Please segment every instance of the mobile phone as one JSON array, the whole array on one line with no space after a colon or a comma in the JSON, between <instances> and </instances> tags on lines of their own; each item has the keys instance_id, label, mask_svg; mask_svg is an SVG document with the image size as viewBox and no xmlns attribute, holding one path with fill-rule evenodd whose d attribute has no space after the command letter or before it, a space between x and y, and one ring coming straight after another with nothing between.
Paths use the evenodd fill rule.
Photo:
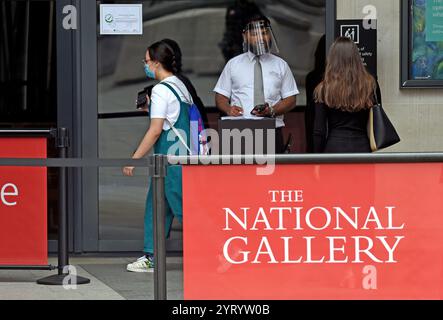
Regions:
<instances>
[{"instance_id":1,"label":"mobile phone","mask_svg":"<svg viewBox=\"0 0 443 320\"><path fill-rule=\"evenodd\" d=\"M136 108L138 109L142 109L146 107L147 103L147 94L145 90L143 90L139 92L138 91L136 103Z\"/></svg>"},{"instance_id":2,"label":"mobile phone","mask_svg":"<svg viewBox=\"0 0 443 320\"><path fill-rule=\"evenodd\" d=\"M143 90L138 92L137 94L136 105L136 109L138 110L143 109L148 107L147 104L148 102L147 97L151 98L150 97L152 92L153 86L152 84L151 86L150 86L143 88Z\"/></svg>"},{"instance_id":3,"label":"mobile phone","mask_svg":"<svg viewBox=\"0 0 443 320\"><path fill-rule=\"evenodd\" d=\"M252 109L251 114L255 115L253 114L257 113L262 113L267 107L267 105L266 104L263 104L255 106L253 110Z\"/></svg>"}]
</instances>

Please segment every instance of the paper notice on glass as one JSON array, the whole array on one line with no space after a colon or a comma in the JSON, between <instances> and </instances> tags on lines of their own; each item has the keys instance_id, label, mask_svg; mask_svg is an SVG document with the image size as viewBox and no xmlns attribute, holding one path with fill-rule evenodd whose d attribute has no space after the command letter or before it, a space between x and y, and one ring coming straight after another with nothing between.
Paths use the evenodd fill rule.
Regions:
<instances>
[{"instance_id":1,"label":"paper notice on glass","mask_svg":"<svg viewBox=\"0 0 443 320\"><path fill-rule=\"evenodd\" d=\"M222 117L221 120L261 120L265 118L261 117L253 116L252 115L250 116L233 117L227 116L229 117Z\"/></svg>"},{"instance_id":2,"label":"paper notice on glass","mask_svg":"<svg viewBox=\"0 0 443 320\"><path fill-rule=\"evenodd\" d=\"M143 32L143 25L142 4L100 4L100 35L141 35Z\"/></svg>"}]
</instances>

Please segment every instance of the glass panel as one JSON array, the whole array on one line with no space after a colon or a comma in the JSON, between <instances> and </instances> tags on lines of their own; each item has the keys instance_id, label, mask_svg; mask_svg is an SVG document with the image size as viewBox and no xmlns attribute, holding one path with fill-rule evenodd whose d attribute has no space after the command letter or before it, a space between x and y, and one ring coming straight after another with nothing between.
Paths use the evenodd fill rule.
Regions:
<instances>
[{"instance_id":1,"label":"glass panel","mask_svg":"<svg viewBox=\"0 0 443 320\"><path fill-rule=\"evenodd\" d=\"M0 97L0 128L38 128L55 126L57 117L56 106L56 68L55 3L51 1L16 1L1 1L0 6L0 88L2 93Z\"/></svg>"},{"instance_id":2,"label":"glass panel","mask_svg":"<svg viewBox=\"0 0 443 320\"><path fill-rule=\"evenodd\" d=\"M136 168L134 177L124 177L121 168L100 168L99 173L99 222L99 238L102 240L139 240L143 239L143 220L144 210L148 181L146 168ZM128 158L133 151L144 134L148 125L147 118L130 118L128 119L119 119L101 120L99 123L99 154L100 158Z\"/></svg>"},{"instance_id":3,"label":"glass panel","mask_svg":"<svg viewBox=\"0 0 443 320\"><path fill-rule=\"evenodd\" d=\"M56 61L55 1L23 1L22 0L0 1L0 129L18 129L49 128L57 126L57 92ZM50 167L47 171L48 185L48 227L49 239L56 239L58 227L58 170ZM57 151L54 146L53 140L48 140L47 157L57 157Z\"/></svg>"},{"instance_id":4,"label":"glass panel","mask_svg":"<svg viewBox=\"0 0 443 320\"><path fill-rule=\"evenodd\" d=\"M100 115L119 112L136 112L135 100L139 91L156 82L146 79L141 61L149 45L164 38L171 38L178 42L182 52L183 72L192 82L209 113L211 127L216 128L218 113L215 108L213 89L228 59L242 52L241 26L251 8L228 1L128 1L127 3L143 3L143 35L97 35L98 47L98 111ZM318 42L324 33L325 10L323 1L304 1L302 6L294 5L287 1L255 1L255 5L270 16L282 58L286 60L293 72L301 93L298 97L298 106L306 106L305 85L305 77L315 67L314 55ZM100 170L100 198L99 207L100 239L142 239L144 206L148 181L140 169L134 178L123 178L120 168ZM99 157L128 158L132 153L150 124L146 118L121 118L114 120L99 120ZM287 118L286 137L290 133L299 140L293 144L301 147L305 146L303 113L291 113ZM112 1L97 1L97 5L116 2ZM172 227L179 230L180 225Z\"/></svg>"}]
</instances>

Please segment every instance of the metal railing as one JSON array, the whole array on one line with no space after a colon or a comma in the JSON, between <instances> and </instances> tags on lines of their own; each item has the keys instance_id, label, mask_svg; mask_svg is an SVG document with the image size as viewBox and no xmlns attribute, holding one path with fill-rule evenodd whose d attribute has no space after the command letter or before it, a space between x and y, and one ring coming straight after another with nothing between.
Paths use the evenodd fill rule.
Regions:
<instances>
[{"instance_id":1,"label":"metal railing","mask_svg":"<svg viewBox=\"0 0 443 320\"><path fill-rule=\"evenodd\" d=\"M430 163L443 162L443 153L439 152L433 153L385 153L363 154L310 154L288 155L254 155L232 156L228 155L216 156L168 156L169 163L185 165L217 165L250 164L263 165L263 163L288 164L349 164L353 163L357 164L374 163Z\"/></svg>"}]
</instances>

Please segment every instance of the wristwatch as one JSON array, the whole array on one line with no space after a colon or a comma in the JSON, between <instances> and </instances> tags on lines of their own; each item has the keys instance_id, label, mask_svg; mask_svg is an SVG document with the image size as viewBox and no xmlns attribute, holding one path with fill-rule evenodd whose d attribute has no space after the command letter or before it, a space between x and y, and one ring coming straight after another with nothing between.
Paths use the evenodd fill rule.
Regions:
<instances>
[{"instance_id":1,"label":"wristwatch","mask_svg":"<svg viewBox=\"0 0 443 320\"><path fill-rule=\"evenodd\" d=\"M269 106L270 110L270 116L271 118L275 118L276 116L274 108L275 107Z\"/></svg>"}]
</instances>

